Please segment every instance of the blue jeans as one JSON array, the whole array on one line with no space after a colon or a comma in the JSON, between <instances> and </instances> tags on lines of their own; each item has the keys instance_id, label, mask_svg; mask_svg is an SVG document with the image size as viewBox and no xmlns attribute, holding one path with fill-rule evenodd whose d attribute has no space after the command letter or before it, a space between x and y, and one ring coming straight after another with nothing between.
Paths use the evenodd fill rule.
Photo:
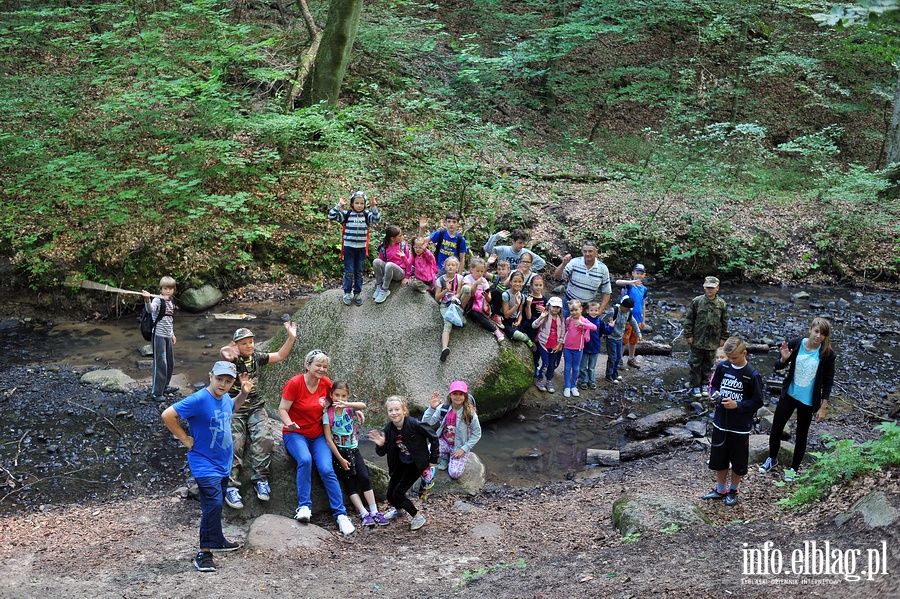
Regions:
<instances>
[{"instance_id":1,"label":"blue jeans","mask_svg":"<svg viewBox=\"0 0 900 599\"><path fill-rule=\"evenodd\" d=\"M621 362L623 346L622 339L613 339L607 336L607 345L608 359L606 373L606 379L615 379L618 375L619 364Z\"/></svg>"},{"instance_id":2,"label":"blue jeans","mask_svg":"<svg viewBox=\"0 0 900 599\"><path fill-rule=\"evenodd\" d=\"M313 459L326 490L333 516L346 515L341 488L333 468L332 453L323 434L311 440L299 433L289 433L284 436L285 447L298 463L296 481L298 496L298 507L306 506L311 508L311 477Z\"/></svg>"},{"instance_id":3,"label":"blue jeans","mask_svg":"<svg viewBox=\"0 0 900 599\"><path fill-rule=\"evenodd\" d=\"M580 364L579 381L586 383L595 383L595 369L599 354L593 354L583 353Z\"/></svg>"},{"instance_id":4,"label":"blue jeans","mask_svg":"<svg viewBox=\"0 0 900 599\"><path fill-rule=\"evenodd\" d=\"M581 362L582 350L564 349L563 348L564 366L564 384L565 388L571 388L576 386Z\"/></svg>"},{"instance_id":5,"label":"blue jeans","mask_svg":"<svg viewBox=\"0 0 900 599\"><path fill-rule=\"evenodd\" d=\"M200 544L200 549L204 550L223 547L226 542L222 529L222 514L224 494L228 484L228 477L209 476L196 478L201 506L201 515L199 536Z\"/></svg>"},{"instance_id":6,"label":"blue jeans","mask_svg":"<svg viewBox=\"0 0 900 599\"><path fill-rule=\"evenodd\" d=\"M535 373L535 377L539 379L543 378L546 370L546 380L552 380L555 369L559 362L560 352L551 352L538 343L541 362Z\"/></svg>"},{"instance_id":7,"label":"blue jeans","mask_svg":"<svg viewBox=\"0 0 900 599\"><path fill-rule=\"evenodd\" d=\"M366 254L366 248L359 248L343 247L344 274L343 285L343 293L348 294L352 292L357 295L361 294L362 286L362 279Z\"/></svg>"}]
</instances>

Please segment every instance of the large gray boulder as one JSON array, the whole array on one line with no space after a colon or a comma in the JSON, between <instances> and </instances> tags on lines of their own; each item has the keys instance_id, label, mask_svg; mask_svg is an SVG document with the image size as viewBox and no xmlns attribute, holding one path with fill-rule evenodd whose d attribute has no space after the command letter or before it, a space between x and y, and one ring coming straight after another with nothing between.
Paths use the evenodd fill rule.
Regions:
<instances>
[{"instance_id":1,"label":"large gray boulder","mask_svg":"<svg viewBox=\"0 0 900 599\"><path fill-rule=\"evenodd\" d=\"M651 414L625 424L625 430L633 437L638 439L645 438L652 436L675 424L681 424L687 421L692 413L681 407L674 407Z\"/></svg>"},{"instance_id":2,"label":"large gray boulder","mask_svg":"<svg viewBox=\"0 0 900 599\"><path fill-rule=\"evenodd\" d=\"M85 385L96 387L105 392L125 392L133 389L136 385L136 381L121 371L116 369L104 369L87 372L81 377L80 382Z\"/></svg>"},{"instance_id":3,"label":"large gray boulder","mask_svg":"<svg viewBox=\"0 0 900 599\"><path fill-rule=\"evenodd\" d=\"M700 508L687 499L659 493L638 493L620 497L613 504L613 524L623 536L639 532L658 532L663 529L675 530L688 526L699 524L710 524L709 520Z\"/></svg>"},{"instance_id":4,"label":"large gray boulder","mask_svg":"<svg viewBox=\"0 0 900 599\"><path fill-rule=\"evenodd\" d=\"M223 297L222 292L211 285L206 284L198 288L191 288L182 293L179 297L179 302L183 308L191 312L201 312L217 304Z\"/></svg>"},{"instance_id":5,"label":"large gray boulder","mask_svg":"<svg viewBox=\"0 0 900 599\"><path fill-rule=\"evenodd\" d=\"M365 286L363 290L365 301L361 307L342 305L342 290L336 289L317 294L292 317L298 326L298 335L291 354L283 362L266 367L261 377L260 390L271 407L277 407L285 383L292 377L306 370L303 362L306 352L320 348L331 356L329 375L333 380L341 379L349 381L352 396L368 405L367 424L378 425L386 421L383 405L387 396L396 394L406 397L414 414L424 412L434 390L444 396L453 380L465 380L477 403L479 418L484 422L500 417L518 406L532 379L532 358L529 350L523 343L506 341L499 345L491 334L470 322L462 328L454 328L450 340L451 354L445 363L439 361L442 322L437 303L429 296L408 288L395 288L384 303L376 304L371 300L372 286ZM286 333L282 330L272 339L270 347L280 347Z\"/></svg>"}]
</instances>

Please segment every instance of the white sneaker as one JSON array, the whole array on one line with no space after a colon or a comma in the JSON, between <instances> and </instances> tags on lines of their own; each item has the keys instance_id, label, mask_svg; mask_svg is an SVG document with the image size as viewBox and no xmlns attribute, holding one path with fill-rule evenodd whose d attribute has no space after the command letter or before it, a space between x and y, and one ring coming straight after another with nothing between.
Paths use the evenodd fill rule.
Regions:
<instances>
[{"instance_id":1,"label":"white sneaker","mask_svg":"<svg viewBox=\"0 0 900 599\"><path fill-rule=\"evenodd\" d=\"M304 505L297 508L294 518L302 523L309 523L311 518L311 511L309 507Z\"/></svg>"},{"instance_id":2,"label":"white sneaker","mask_svg":"<svg viewBox=\"0 0 900 599\"><path fill-rule=\"evenodd\" d=\"M341 533L345 536L347 536L351 534L355 531L355 527L350 520L348 516L342 514L337 517L337 521L338 527Z\"/></svg>"},{"instance_id":3,"label":"white sneaker","mask_svg":"<svg viewBox=\"0 0 900 599\"><path fill-rule=\"evenodd\" d=\"M573 387L572 389L571 387L571 395L575 397L579 397L580 395L579 391L578 391L577 387Z\"/></svg>"},{"instance_id":4,"label":"white sneaker","mask_svg":"<svg viewBox=\"0 0 900 599\"><path fill-rule=\"evenodd\" d=\"M387 511L383 513L383 517L387 520L391 520L403 517L407 512L401 509L399 510L391 506Z\"/></svg>"},{"instance_id":5,"label":"white sneaker","mask_svg":"<svg viewBox=\"0 0 900 599\"><path fill-rule=\"evenodd\" d=\"M570 388L565 388L563 394L564 397L569 397L571 396L571 392Z\"/></svg>"}]
</instances>

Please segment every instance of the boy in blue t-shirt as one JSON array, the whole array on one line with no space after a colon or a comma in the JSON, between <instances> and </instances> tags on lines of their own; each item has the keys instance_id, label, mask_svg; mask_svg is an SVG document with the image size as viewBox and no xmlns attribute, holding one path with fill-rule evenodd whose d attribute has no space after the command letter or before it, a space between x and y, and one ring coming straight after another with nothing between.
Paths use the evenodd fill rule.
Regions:
<instances>
[{"instance_id":1,"label":"boy in blue t-shirt","mask_svg":"<svg viewBox=\"0 0 900 599\"><path fill-rule=\"evenodd\" d=\"M628 352L628 367L639 369L635 353L640 334L644 327L644 316L643 312L648 293L647 289L643 282L646 275L646 270L643 264L637 263L633 269L631 280L616 280L615 284L623 288L622 295L630 297L634 303L631 313L639 327L640 331L635 331L631 325L627 325L623 337L623 344Z\"/></svg>"},{"instance_id":2,"label":"boy in blue t-shirt","mask_svg":"<svg viewBox=\"0 0 900 599\"><path fill-rule=\"evenodd\" d=\"M188 465L197 483L201 502L200 549L193 562L196 569L203 572L216 571L216 565L212 558L212 551L232 551L240 548L241 544L228 541L222 531L222 508L231 468L233 454L231 428L232 413L242 405L252 388L249 372L240 375L241 393L233 399L227 394L237 378L236 367L231 362L217 361L209 375L210 385L165 409L161 416L164 424L188 450ZM188 422L190 435L185 432L178 421L179 416Z\"/></svg>"},{"instance_id":3,"label":"boy in blue t-shirt","mask_svg":"<svg viewBox=\"0 0 900 599\"><path fill-rule=\"evenodd\" d=\"M438 270L438 276L444 275L443 263L449 256L455 256L459 261L459 268L457 272L463 273L467 251L466 240L459 230L460 220L459 214L455 212L448 212L445 217L442 228L430 234L429 238L435 245L434 253ZM426 236L427 219L423 215L419 223L419 236Z\"/></svg>"}]
</instances>

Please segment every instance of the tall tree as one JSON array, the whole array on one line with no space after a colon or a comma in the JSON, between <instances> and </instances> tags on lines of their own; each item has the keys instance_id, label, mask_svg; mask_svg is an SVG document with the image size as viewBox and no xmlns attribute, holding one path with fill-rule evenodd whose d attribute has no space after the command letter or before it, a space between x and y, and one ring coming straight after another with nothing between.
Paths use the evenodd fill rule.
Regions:
<instances>
[{"instance_id":1,"label":"tall tree","mask_svg":"<svg viewBox=\"0 0 900 599\"><path fill-rule=\"evenodd\" d=\"M300 101L305 106L311 106L325 101L330 108L337 104L343 80L349 60L351 50L357 34L363 4L363 0L331 0L327 21L312 71Z\"/></svg>"}]
</instances>

